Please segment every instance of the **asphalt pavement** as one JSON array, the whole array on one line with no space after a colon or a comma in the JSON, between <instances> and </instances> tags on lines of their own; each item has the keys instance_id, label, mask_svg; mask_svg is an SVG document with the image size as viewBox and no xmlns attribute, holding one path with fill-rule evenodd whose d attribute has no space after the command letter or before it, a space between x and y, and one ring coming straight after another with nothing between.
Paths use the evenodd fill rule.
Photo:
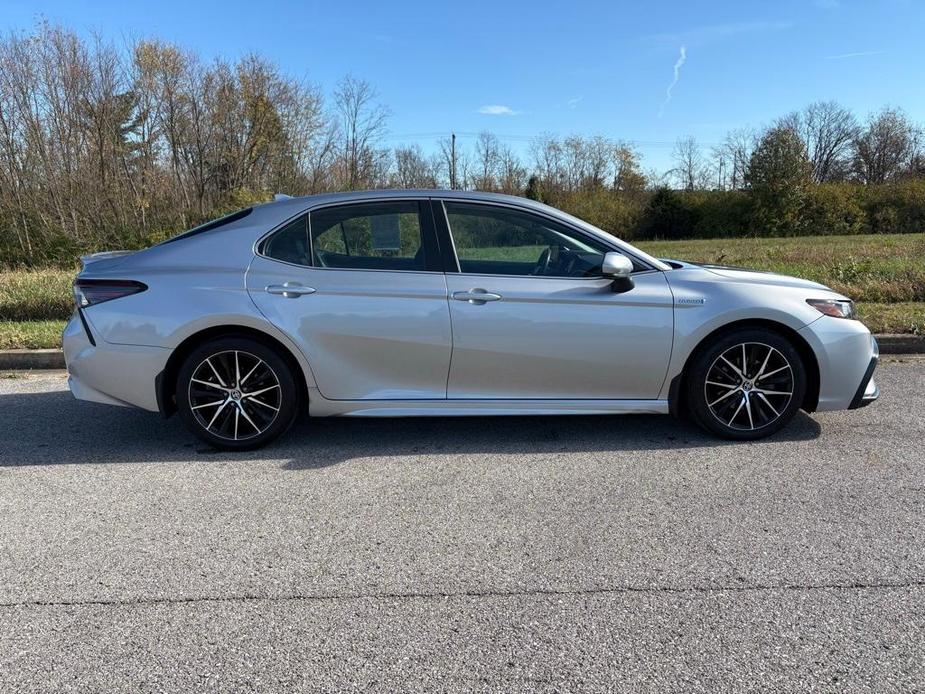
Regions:
<instances>
[{"instance_id":1,"label":"asphalt pavement","mask_svg":"<svg viewBox=\"0 0 925 694\"><path fill-rule=\"evenodd\" d=\"M887 360L877 372L882 400L860 411L803 415L771 439L746 445L722 442L668 416L301 420L285 439L265 450L243 454L215 453L196 441L174 418L74 401L61 372L2 375L0 385L0 691L668 691L907 692L925 687L925 359Z\"/></svg>"}]
</instances>

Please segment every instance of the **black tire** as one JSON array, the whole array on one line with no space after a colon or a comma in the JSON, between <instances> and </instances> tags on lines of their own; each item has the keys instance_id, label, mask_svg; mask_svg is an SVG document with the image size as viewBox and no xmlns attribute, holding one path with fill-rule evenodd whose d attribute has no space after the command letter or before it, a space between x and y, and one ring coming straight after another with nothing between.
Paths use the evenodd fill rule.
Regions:
<instances>
[{"instance_id":1,"label":"black tire","mask_svg":"<svg viewBox=\"0 0 925 694\"><path fill-rule=\"evenodd\" d=\"M719 336L700 349L694 357L685 376L686 402L693 419L704 429L721 437L736 440L753 440L771 435L786 425L801 407L806 390L806 370L798 352L789 340L773 330L761 328L740 328Z\"/></svg>"},{"instance_id":2,"label":"black tire","mask_svg":"<svg viewBox=\"0 0 925 694\"><path fill-rule=\"evenodd\" d=\"M299 410L300 396L297 381L287 360L274 349L256 340L246 337L223 337L206 342L192 351L179 369L175 392L179 415L191 433L215 448L240 451L259 448L278 438L291 426Z\"/></svg>"}]
</instances>

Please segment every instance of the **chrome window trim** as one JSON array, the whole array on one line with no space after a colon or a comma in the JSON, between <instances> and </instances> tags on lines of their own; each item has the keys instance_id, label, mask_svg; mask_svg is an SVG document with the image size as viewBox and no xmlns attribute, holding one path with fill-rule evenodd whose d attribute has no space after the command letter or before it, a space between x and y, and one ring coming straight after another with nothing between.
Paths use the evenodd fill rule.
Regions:
<instances>
[{"instance_id":1,"label":"chrome window trim","mask_svg":"<svg viewBox=\"0 0 925 694\"><path fill-rule=\"evenodd\" d=\"M604 275L593 277L563 277L539 275L523 275L462 272L454 238L445 203L449 201L493 207L503 207L516 210L525 214L532 214L549 220L568 229L581 238L589 238L600 243L614 251L630 257L646 269L632 272L633 276L663 271L651 266L649 263L616 244L609 241L592 236L583 230L576 228L571 224L552 215L523 206L510 203L461 198L444 198L438 197L433 199L441 204L450 239L458 274L470 276L495 277L520 277L537 279L582 280L594 280L607 279Z\"/></svg>"},{"instance_id":2,"label":"chrome window trim","mask_svg":"<svg viewBox=\"0 0 925 694\"><path fill-rule=\"evenodd\" d=\"M385 202L408 202L429 203L430 199L417 196L385 197L370 196L366 198L328 203L320 203L306 208L277 225L257 239L253 246L254 256L287 266L313 270L340 272L362 272L443 275L444 271L424 270L393 270L373 268L344 268L322 267L314 265L314 254L313 241L311 233L311 213L335 207L352 206ZM269 256L262 252L264 242L301 216L307 216L308 241L311 264L305 264L293 263Z\"/></svg>"},{"instance_id":3,"label":"chrome window trim","mask_svg":"<svg viewBox=\"0 0 925 694\"><path fill-rule=\"evenodd\" d=\"M435 201L439 203L442 211L445 224L450 241L453 257L456 267L456 273L463 274L460 266L458 253L456 248L455 239L449 221L444 199L432 199L432 202Z\"/></svg>"}]
</instances>

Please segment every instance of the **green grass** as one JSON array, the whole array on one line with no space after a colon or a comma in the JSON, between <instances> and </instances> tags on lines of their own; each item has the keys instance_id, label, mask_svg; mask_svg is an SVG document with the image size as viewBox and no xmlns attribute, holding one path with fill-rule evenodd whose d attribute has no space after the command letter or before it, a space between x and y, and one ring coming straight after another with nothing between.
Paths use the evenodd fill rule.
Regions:
<instances>
[{"instance_id":1,"label":"green grass","mask_svg":"<svg viewBox=\"0 0 925 694\"><path fill-rule=\"evenodd\" d=\"M925 302L906 302L889 304L879 303L862 303L857 305L860 318L871 331L877 334L891 333L896 334L910 334L921 335L925 334Z\"/></svg>"},{"instance_id":2,"label":"green grass","mask_svg":"<svg viewBox=\"0 0 925 694\"><path fill-rule=\"evenodd\" d=\"M656 256L701 262L714 262L774 271L818 281L856 300L862 320L876 333L888 332L925 334L925 234L823 236L790 238L711 239L704 240L639 242L639 247ZM73 310L71 283L75 274L73 270L48 269L36 271L0 271L0 349L59 347L61 328ZM538 259L541 248L530 246L511 249L506 259L532 261ZM473 251L471 257L480 257L481 251Z\"/></svg>"},{"instance_id":3,"label":"green grass","mask_svg":"<svg viewBox=\"0 0 925 694\"><path fill-rule=\"evenodd\" d=\"M46 270L14 271L0 271L0 321L59 320L65 319L73 312L74 302L71 285L77 272L70 270L48 269Z\"/></svg>"},{"instance_id":4,"label":"green grass","mask_svg":"<svg viewBox=\"0 0 925 694\"><path fill-rule=\"evenodd\" d=\"M52 320L44 320L42 321L0 321L0 349L34 349L57 348L61 346L61 335L66 321Z\"/></svg>"}]
</instances>

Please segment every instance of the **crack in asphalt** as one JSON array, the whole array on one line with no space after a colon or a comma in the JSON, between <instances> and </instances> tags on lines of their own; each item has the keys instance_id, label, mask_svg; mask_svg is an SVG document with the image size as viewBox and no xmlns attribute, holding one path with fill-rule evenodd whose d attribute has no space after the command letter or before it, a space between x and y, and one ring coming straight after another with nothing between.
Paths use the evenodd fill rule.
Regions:
<instances>
[{"instance_id":1,"label":"crack in asphalt","mask_svg":"<svg viewBox=\"0 0 925 694\"><path fill-rule=\"evenodd\" d=\"M580 589L480 590L449 592L417 592L333 594L316 594L262 595L250 594L218 596L162 597L120 599L58 600L33 600L9 602L0 602L0 608L34 607L131 606L211 603L285 602L289 601L322 602L373 600L413 600L471 598L551 597L559 596L568 597L627 594L671 594L732 593L787 591L843 590L850 591L883 590L911 588L925 588L925 579L906 582L852 582L838 583L721 586L661 587L624 586Z\"/></svg>"}]
</instances>

